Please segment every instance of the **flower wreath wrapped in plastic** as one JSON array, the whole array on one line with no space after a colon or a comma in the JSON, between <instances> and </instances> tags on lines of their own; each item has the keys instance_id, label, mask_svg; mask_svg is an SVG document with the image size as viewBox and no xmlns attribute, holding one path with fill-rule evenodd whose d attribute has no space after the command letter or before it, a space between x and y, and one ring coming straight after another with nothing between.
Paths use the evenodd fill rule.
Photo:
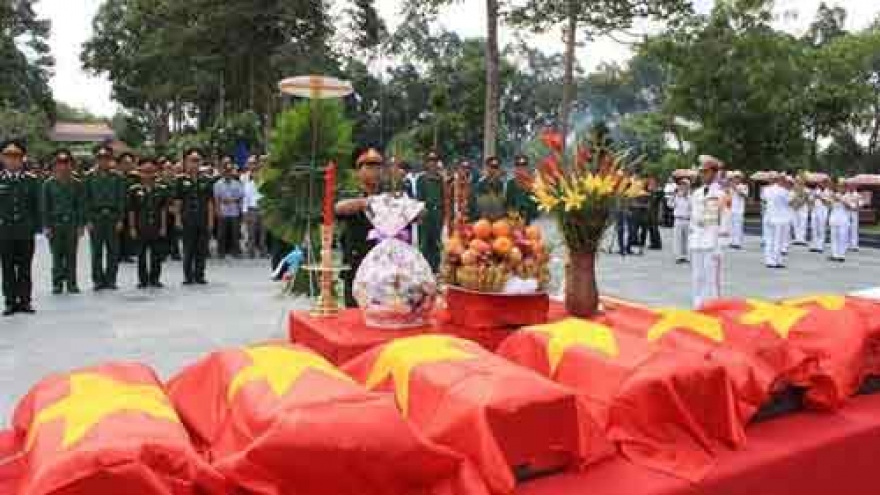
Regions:
<instances>
[{"instance_id":1,"label":"flower wreath wrapped in plastic","mask_svg":"<svg viewBox=\"0 0 880 495\"><path fill-rule=\"evenodd\" d=\"M382 194L370 198L366 213L373 226L370 236L370 240L377 240L378 244L367 254L356 274L353 288L355 297L364 314L366 324L371 327L386 328L407 328L427 325L436 300L436 281L430 266L421 253L409 243L409 225L418 218L424 208L423 203L407 197L393 194Z\"/></svg>"}]
</instances>

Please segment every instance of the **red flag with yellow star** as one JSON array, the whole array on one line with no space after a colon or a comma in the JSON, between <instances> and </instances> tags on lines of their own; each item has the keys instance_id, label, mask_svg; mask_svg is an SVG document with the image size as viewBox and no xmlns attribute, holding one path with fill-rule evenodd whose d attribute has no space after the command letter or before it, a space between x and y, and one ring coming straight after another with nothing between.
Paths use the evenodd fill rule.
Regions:
<instances>
[{"instance_id":1,"label":"red flag with yellow star","mask_svg":"<svg viewBox=\"0 0 880 495\"><path fill-rule=\"evenodd\" d=\"M227 488L223 480L201 457L192 446L186 431L154 373L141 364L114 363L48 377L31 389L15 410L12 431L5 434L5 454L15 453L1 475L0 493L39 495L90 495L123 492L127 495L206 494L225 494Z\"/></svg>"},{"instance_id":2,"label":"red flag with yellow star","mask_svg":"<svg viewBox=\"0 0 880 495\"><path fill-rule=\"evenodd\" d=\"M675 351L596 322L571 318L554 323L522 329L506 339L498 350L498 354L577 391L586 409L624 456L635 463L693 481L701 480L714 464L716 453L728 447L738 447L745 442L745 421L739 417L736 394L723 367L694 354Z\"/></svg>"},{"instance_id":3,"label":"red flag with yellow star","mask_svg":"<svg viewBox=\"0 0 880 495\"><path fill-rule=\"evenodd\" d=\"M808 366L803 356L794 354L785 342L768 335L763 339L749 329L740 327L734 322L701 312L681 309L654 309L626 306L620 306L606 312L601 320L614 328L679 351L692 353L720 364L725 368L737 393L740 417L747 421L764 405L768 403L773 393L784 390L790 383L792 375L801 380L802 374L801 367Z\"/></svg>"},{"instance_id":4,"label":"red flag with yellow star","mask_svg":"<svg viewBox=\"0 0 880 495\"><path fill-rule=\"evenodd\" d=\"M573 392L485 350L475 343L445 335L424 335L399 339L378 347L348 363L343 369L370 389L391 392L403 414L433 440L471 458L493 493L509 494L515 486L515 473L549 471L579 466L609 454L609 447L596 427L586 419Z\"/></svg>"},{"instance_id":5,"label":"red flag with yellow star","mask_svg":"<svg viewBox=\"0 0 880 495\"><path fill-rule=\"evenodd\" d=\"M369 392L320 356L305 348L285 343L270 343L216 352L178 374L168 385L169 394L200 449L204 451L216 469L243 493L272 495L286 493L301 495L383 495L396 494L465 495L485 493L485 486L474 468L461 456L424 438L400 414L391 398L383 394Z\"/></svg>"},{"instance_id":6,"label":"red flag with yellow star","mask_svg":"<svg viewBox=\"0 0 880 495\"><path fill-rule=\"evenodd\" d=\"M880 304L867 300L845 296L827 295L816 295L780 301L776 303L751 299L734 299L718 301L706 306L705 311L742 325L768 327L785 339L789 346L816 360L816 366L807 383L806 403L812 407L822 409L834 409L840 407L846 399L857 391L866 375L880 373L880 353L877 345L880 335L880 325L876 324L880 316Z\"/></svg>"}]
</instances>

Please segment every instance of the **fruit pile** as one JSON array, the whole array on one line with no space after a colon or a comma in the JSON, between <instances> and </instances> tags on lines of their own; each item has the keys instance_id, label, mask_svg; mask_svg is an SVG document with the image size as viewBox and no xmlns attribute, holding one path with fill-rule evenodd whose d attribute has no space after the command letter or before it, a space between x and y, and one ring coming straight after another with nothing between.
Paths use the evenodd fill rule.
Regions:
<instances>
[{"instance_id":1,"label":"fruit pile","mask_svg":"<svg viewBox=\"0 0 880 495\"><path fill-rule=\"evenodd\" d=\"M516 277L520 279L537 281L539 291L545 290L549 282L549 256L545 247L541 230L535 226L525 226L520 220L511 218L493 222L483 219L471 224L465 225L455 231L445 243L444 260L441 275L448 284L479 292L502 293L511 278Z\"/></svg>"}]
</instances>

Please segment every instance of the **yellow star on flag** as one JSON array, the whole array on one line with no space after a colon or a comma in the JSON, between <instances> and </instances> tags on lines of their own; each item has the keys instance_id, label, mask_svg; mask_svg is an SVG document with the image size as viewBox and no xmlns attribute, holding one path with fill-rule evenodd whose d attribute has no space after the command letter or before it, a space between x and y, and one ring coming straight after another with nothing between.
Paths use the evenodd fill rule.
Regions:
<instances>
[{"instance_id":1,"label":"yellow star on flag","mask_svg":"<svg viewBox=\"0 0 880 495\"><path fill-rule=\"evenodd\" d=\"M829 311L839 311L845 308L846 302L845 296L835 295L812 295L803 297L783 300L781 304L785 306L803 306L809 304L815 304Z\"/></svg>"},{"instance_id":2,"label":"yellow star on flag","mask_svg":"<svg viewBox=\"0 0 880 495\"><path fill-rule=\"evenodd\" d=\"M296 380L307 370L315 370L346 381L353 380L322 357L314 353L277 345L262 345L243 349L244 353L248 355L252 363L238 372L230 384L227 393L228 400L232 400L241 388L248 383L264 380L278 398L285 395Z\"/></svg>"},{"instance_id":3,"label":"yellow star on flag","mask_svg":"<svg viewBox=\"0 0 880 495\"><path fill-rule=\"evenodd\" d=\"M781 337L787 339L791 328L799 322L809 312L800 308L774 304L758 300L748 299L746 301L751 308L748 312L741 315L738 319L739 322L747 325L760 325L766 323Z\"/></svg>"},{"instance_id":4,"label":"yellow star on flag","mask_svg":"<svg viewBox=\"0 0 880 495\"><path fill-rule=\"evenodd\" d=\"M569 318L555 323L530 327L527 331L545 334L549 337L548 346L548 355L551 374L555 373L567 349L573 346L582 346L602 354L610 358L616 357L619 351L615 337L611 329L607 326L586 320Z\"/></svg>"},{"instance_id":5,"label":"yellow star on flag","mask_svg":"<svg viewBox=\"0 0 880 495\"><path fill-rule=\"evenodd\" d=\"M175 422L179 422L177 415L163 391L158 386L125 383L100 374L87 372L74 374L69 377L70 392L66 397L43 409L36 415L30 425L25 451L30 451L42 425L58 419L64 419L64 433L61 447L65 449L77 443L96 425L109 415L117 413L140 413L159 419Z\"/></svg>"},{"instance_id":6,"label":"yellow star on flag","mask_svg":"<svg viewBox=\"0 0 880 495\"><path fill-rule=\"evenodd\" d=\"M367 388L372 390L381 384L390 376L393 380L396 398L404 416L408 415L409 397L409 382L410 374L417 365L472 359L476 357L461 348L457 339L443 335L423 335L395 340L385 346L374 363L366 381Z\"/></svg>"},{"instance_id":7,"label":"yellow star on flag","mask_svg":"<svg viewBox=\"0 0 880 495\"><path fill-rule=\"evenodd\" d=\"M650 329L647 335L647 339L652 342L659 340L669 332L677 330L688 331L702 336L719 343L725 341L721 322L716 318L693 311L674 309L662 309L657 311L660 318Z\"/></svg>"}]
</instances>

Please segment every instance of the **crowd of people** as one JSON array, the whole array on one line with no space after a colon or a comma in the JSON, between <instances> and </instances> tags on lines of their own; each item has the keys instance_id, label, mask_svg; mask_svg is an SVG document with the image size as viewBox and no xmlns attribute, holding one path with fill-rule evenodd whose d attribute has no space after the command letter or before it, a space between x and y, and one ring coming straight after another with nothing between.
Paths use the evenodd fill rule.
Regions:
<instances>
[{"instance_id":1,"label":"crowd of people","mask_svg":"<svg viewBox=\"0 0 880 495\"><path fill-rule=\"evenodd\" d=\"M217 257L269 257L272 250L274 264L289 247L266 231L262 221L257 177L268 157L251 155L241 170L229 156L209 163L198 148L188 149L177 163L166 157L136 157L129 153L116 154L108 145L95 147L93 167L81 169L67 149L56 150L50 167L28 169L24 161L28 151L22 142L11 140L0 145L0 247L5 305L3 314L33 313L31 272L35 235L41 232L48 238L52 255L52 292L80 293L77 277L77 246L86 233L90 244L92 285L95 291L117 290L118 263L137 262L138 288L162 288L162 265L168 258L181 261L184 285L207 284L205 265L214 239ZM346 304L355 305L351 290L354 274L375 241L371 239L366 197L391 190L423 201L426 211L411 230L411 237L436 273L441 264L443 231L456 218L494 220L514 212L529 224L539 216L528 187L532 173L527 157L517 155L509 175L497 157L488 157L480 168L465 160L446 167L437 152L428 152L418 171L405 161L385 158L372 147L356 154L355 171L360 188L354 197L342 199L336 206L344 262L352 268L343 275ZM613 216L617 250L623 256L662 249L660 224L671 227L675 263L692 263L695 305L720 295L721 254L724 249L742 249L749 187L741 173L726 172L721 161L707 155L700 157L700 185L695 188L688 179L671 180L661 189L653 178L645 178L645 193L618 205ZM812 186L803 178L778 174L761 191L764 259L768 268L785 268L785 257L791 245L809 245L812 252L823 253L830 232L830 260L842 263L848 250L858 249L858 215L862 198L854 188L841 182L835 188L829 180Z\"/></svg>"},{"instance_id":2,"label":"crowd of people","mask_svg":"<svg viewBox=\"0 0 880 495\"><path fill-rule=\"evenodd\" d=\"M222 157L216 164L206 162L201 151L194 148L186 151L178 163L164 157L136 157L129 153L115 154L111 147L101 144L94 149L94 165L88 169L80 168L68 149L55 150L50 167L27 167L27 147L20 141L8 140L0 144L0 257L5 316L21 313L33 313L31 268L35 249L35 236L42 232L48 239L52 255L52 293L80 293L77 275L79 242L87 234L90 246L92 283L95 291L116 290L119 263L137 262L139 289L164 287L161 278L163 264L168 258L181 261L184 285L207 284L205 270L211 239L217 239L217 257L266 257L271 239L263 225L259 207L260 193L255 181L267 157L251 156L242 171L230 157Z\"/></svg>"}]
</instances>

